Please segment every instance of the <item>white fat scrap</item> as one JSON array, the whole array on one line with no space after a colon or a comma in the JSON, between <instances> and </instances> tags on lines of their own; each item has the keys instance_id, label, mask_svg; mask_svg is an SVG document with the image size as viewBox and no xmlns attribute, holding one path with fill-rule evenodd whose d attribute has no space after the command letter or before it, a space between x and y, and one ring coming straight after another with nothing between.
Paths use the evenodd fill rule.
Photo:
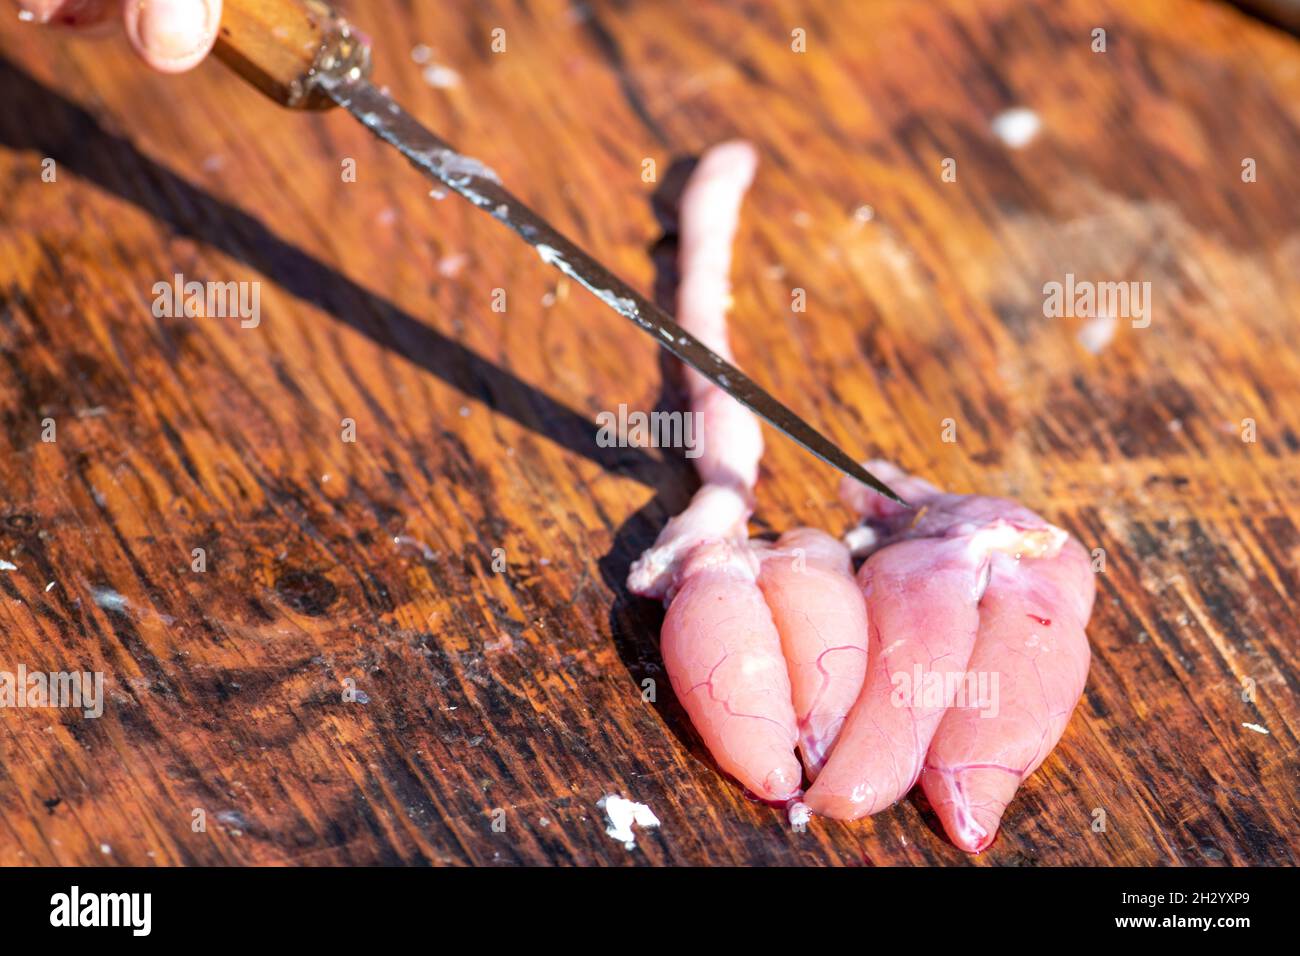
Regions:
<instances>
[{"instance_id":1,"label":"white fat scrap","mask_svg":"<svg viewBox=\"0 0 1300 956\"><path fill-rule=\"evenodd\" d=\"M11 571L19 569L17 565L5 560L0 559L0 571Z\"/></svg>"},{"instance_id":2,"label":"white fat scrap","mask_svg":"<svg viewBox=\"0 0 1300 956\"><path fill-rule=\"evenodd\" d=\"M868 525L861 525L850 530L843 535L842 541L850 551L853 557L864 557L873 550L878 540L878 533Z\"/></svg>"},{"instance_id":3,"label":"white fat scrap","mask_svg":"<svg viewBox=\"0 0 1300 956\"><path fill-rule=\"evenodd\" d=\"M787 807L788 820L792 828L799 830L806 827L812 817L812 810L807 804L799 800L791 800Z\"/></svg>"},{"instance_id":4,"label":"white fat scrap","mask_svg":"<svg viewBox=\"0 0 1300 956\"><path fill-rule=\"evenodd\" d=\"M127 598L113 589L105 587L92 587L92 597L96 605L104 609L124 613L129 603Z\"/></svg>"},{"instance_id":5,"label":"white fat scrap","mask_svg":"<svg viewBox=\"0 0 1300 956\"><path fill-rule=\"evenodd\" d=\"M425 560L433 561L438 559L438 554L434 551L424 542L412 537L403 535L393 537L393 543L399 547L407 546L413 548L418 551Z\"/></svg>"},{"instance_id":6,"label":"white fat scrap","mask_svg":"<svg viewBox=\"0 0 1300 956\"><path fill-rule=\"evenodd\" d=\"M606 832L612 838L623 843L628 851L636 848L636 836L631 826L635 825L644 828L660 826L660 821L647 805L632 801L615 794L608 794L597 801L597 807L603 811L607 820Z\"/></svg>"},{"instance_id":7,"label":"white fat scrap","mask_svg":"<svg viewBox=\"0 0 1300 956\"><path fill-rule=\"evenodd\" d=\"M1243 723L1242 726L1257 733L1265 735L1269 735L1270 733L1266 728L1258 724L1252 723Z\"/></svg>"},{"instance_id":8,"label":"white fat scrap","mask_svg":"<svg viewBox=\"0 0 1300 956\"><path fill-rule=\"evenodd\" d=\"M1035 112L1027 108L1017 107L1005 111L997 115L992 122L992 131L1006 145L1014 149L1022 148L1037 136L1041 128L1041 121Z\"/></svg>"},{"instance_id":9,"label":"white fat scrap","mask_svg":"<svg viewBox=\"0 0 1300 956\"><path fill-rule=\"evenodd\" d=\"M469 261L468 256L462 253L458 253L446 256L439 260L437 267L439 274L446 278L456 278L463 270Z\"/></svg>"},{"instance_id":10,"label":"white fat scrap","mask_svg":"<svg viewBox=\"0 0 1300 956\"><path fill-rule=\"evenodd\" d=\"M972 553L999 551L1012 556L1019 561L1022 557L1037 558L1055 558L1068 539L1068 533L1057 527L1046 523L1038 527L1024 527L1002 519L997 519L973 531L969 537L969 547Z\"/></svg>"},{"instance_id":11,"label":"white fat scrap","mask_svg":"<svg viewBox=\"0 0 1300 956\"><path fill-rule=\"evenodd\" d=\"M434 64L425 67L422 73L422 78L427 85L437 89L451 89L459 86L461 81L460 75L453 68L439 64Z\"/></svg>"},{"instance_id":12,"label":"white fat scrap","mask_svg":"<svg viewBox=\"0 0 1300 956\"><path fill-rule=\"evenodd\" d=\"M1117 327L1117 318L1113 315L1106 313L1102 313L1084 323L1079 330L1076 338L1086 350L1095 355L1103 351L1113 338Z\"/></svg>"}]
</instances>

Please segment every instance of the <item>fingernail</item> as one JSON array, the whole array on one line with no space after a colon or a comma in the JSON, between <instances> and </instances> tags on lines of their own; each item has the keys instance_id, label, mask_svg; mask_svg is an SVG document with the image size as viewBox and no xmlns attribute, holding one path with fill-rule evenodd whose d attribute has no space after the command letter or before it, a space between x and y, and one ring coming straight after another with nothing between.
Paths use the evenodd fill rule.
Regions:
<instances>
[{"instance_id":1,"label":"fingernail","mask_svg":"<svg viewBox=\"0 0 1300 956\"><path fill-rule=\"evenodd\" d=\"M150 65L165 72L178 72L191 68L204 58L214 42L220 11L220 0L137 0L128 6L126 13L126 29L132 43Z\"/></svg>"}]
</instances>

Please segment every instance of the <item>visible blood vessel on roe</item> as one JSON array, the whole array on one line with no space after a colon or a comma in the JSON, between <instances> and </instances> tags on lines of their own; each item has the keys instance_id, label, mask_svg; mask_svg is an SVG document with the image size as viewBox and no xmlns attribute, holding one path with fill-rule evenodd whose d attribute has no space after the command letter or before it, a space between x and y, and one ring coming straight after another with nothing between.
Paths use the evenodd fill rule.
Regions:
<instances>
[{"instance_id":1,"label":"visible blood vessel on roe","mask_svg":"<svg viewBox=\"0 0 1300 956\"><path fill-rule=\"evenodd\" d=\"M844 544L817 529L799 528L784 534L772 549L763 549L759 583L778 630L788 667L799 730L799 749L809 778L816 779L863 684L867 663L867 608L852 577L852 558Z\"/></svg>"},{"instance_id":2,"label":"visible blood vessel on roe","mask_svg":"<svg viewBox=\"0 0 1300 956\"><path fill-rule=\"evenodd\" d=\"M1096 590L1086 554L1067 534L1013 501L946 493L881 461L868 466L910 503L903 507L852 481L843 482L840 496L866 523L848 536L867 557L855 578L847 546L824 532L801 527L770 543L747 538L763 438L755 416L706 379L688 368L690 407L700 415L703 447L695 463L703 485L630 570L629 589L667 602L660 647L674 690L718 765L764 800L791 802L791 819L803 821L809 812L853 820L888 808L919 782L953 842L971 853L988 847L1017 788L1055 746L1083 689L1090 654L1084 632ZM706 152L682 196L679 313L680 323L721 355L731 357L726 331L731 249L742 199L757 167L754 150L735 141ZM800 793L805 769L812 786Z\"/></svg>"},{"instance_id":3,"label":"visible blood vessel on roe","mask_svg":"<svg viewBox=\"0 0 1300 956\"><path fill-rule=\"evenodd\" d=\"M814 812L842 819L856 819L886 808L907 793L919 777L926 750L945 709L942 703L908 699L893 693L895 674L912 675L918 668L941 675L965 672L978 629L977 592L984 557L959 539L934 546L929 542L907 541L877 552L862 566L858 579L865 595L870 623L869 669L861 694L850 714L828 762L804 799Z\"/></svg>"},{"instance_id":4,"label":"visible blood vessel on roe","mask_svg":"<svg viewBox=\"0 0 1300 956\"><path fill-rule=\"evenodd\" d=\"M661 633L661 651L674 690L718 765L763 799L784 802L800 793L803 772L794 751L798 745L814 773L860 687L865 667L865 609L852 579L849 553L839 542L815 530L793 532L774 546L749 542L747 528L762 449L761 430L754 415L698 373L687 369L691 409L700 414L703 449L695 464L703 484L685 511L670 521L651 548L632 567L628 584L635 593L666 599L668 608ZM730 358L726 329L731 249L743 196L754 175L757 157L749 144L733 141L708 150L692 175L682 199L678 317L683 326L720 354Z\"/></svg>"},{"instance_id":5,"label":"visible blood vessel on roe","mask_svg":"<svg viewBox=\"0 0 1300 956\"><path fill-rule=\"evenodd\" d=\"M1000 674L998 712L989 714L974 708L950 708L944 715L930 748L920 783L954 843L974 853L991 844L1005 809L1021 783L1041 764L1058 742L1084 688L1091 656L1084 631L1094 599L1095 585L1087 553L1077 541L1068 538L1054 558L1017 561L1006 553L994 554L988 586L980 606L980 629L968 668L971 672Z\"/></svg>"},{"instance_id":6,"label":"visible blood vessel on roe","mask_svg":"<svg viewBox=\"0 0 1300 956\"><path fill-rule=\"evenodd\" d=\"M1084 631L1096 589L1085 551L1065 533L1016 503L994 498L945 494L881 461L870 466L917 509L910 512L856 483L846 482L841 495L875 527L878 545L858 574L867 599L872 632L871 665L866 684L823 771L804 799L813 811L848 820L879 811L905 794L918 778L951 839L962 848L975 853L991 844L1006 806L1025 777L1039 765L1057 742L1083 689L1090 655Z\"/></svg>"}]
</instances>

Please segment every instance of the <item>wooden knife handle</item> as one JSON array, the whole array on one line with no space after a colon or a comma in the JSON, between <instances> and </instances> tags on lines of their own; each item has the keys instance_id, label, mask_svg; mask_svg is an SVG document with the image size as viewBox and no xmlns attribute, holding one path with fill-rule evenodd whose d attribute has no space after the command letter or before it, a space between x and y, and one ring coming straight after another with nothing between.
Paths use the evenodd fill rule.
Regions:
<instances>
[{"instance_id":1,"label":"wooden knife handle","mask_svg":"<svg viewBox=\"0 0 1300 956\"><path fill-rule=\"evenodd\" d=\"M243 78L281 105L298 109L327 109L335 104L312 83L312 75L323 64L345 63L367 73L369 68L368 43L336 15L325 0L224 0L218 37L214 50L219 59Z\"/></svg>"}]
</instances>

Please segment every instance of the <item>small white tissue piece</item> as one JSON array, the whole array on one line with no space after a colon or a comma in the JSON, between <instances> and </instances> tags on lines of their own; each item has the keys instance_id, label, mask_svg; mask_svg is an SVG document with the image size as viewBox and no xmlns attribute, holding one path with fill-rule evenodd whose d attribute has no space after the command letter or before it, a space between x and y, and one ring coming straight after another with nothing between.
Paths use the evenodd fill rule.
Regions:
<instances>
[{"instance_id":1,"label":"small white tissue piece","mask_svg":"<svg viewBox=\"0 0 1300 956\"><path fill-rule=\"evenodd\" d=\"M649 827L660 827L660 821L648 806L624 798L615 794L608 794L600 799L596 805L604 812L607 821L606 832L610 837L623 843L628 851L636 848L636 838L632 826Z\"/></svg>"},{"instance_id":2,"label":"small white tissue piece","mask_svg":"<svg viewBox=\"0 0 1300 956\"><path fill-rule=\"evenodd\" d=\"M459 86L461 82L460 76L453 68L439 64L433 64L425 67L422 72L422 77L429 86L439 89L451 89Z\"/></svg>"},{"instance_id":3,"label":"small white tissue piece","mask_svg":"<svg viewBox=\"0 0 1300 956\"><path fill-rule=\"evenodd\" d=\"M993 132L1004 144L1014 149L1023 148L1038 135L1041 127L1041 121L1037 114L1028 108L1016 107L998 114L992 121Z\"/></svg>"},{"instance_id":4,"label":"small white tissue piece","mask_svg":"<svg viewBox=\"0 0 1300 956\"><path fill-rule=\"evenodd\" d=\"M1099 354L1104 350L1114 337L1117 326L1117 317L1106 312L1102 313L1088 320L1082 325L1077 334L1077 339L1084 348L1094 355Z\"/></svg>"},{"instance_id":5,"label":"small white tissue piece","mask_svg":"<svg viewBox=\"0 0 1300 956\"><path fill-rule=\"evenodd\" d=\"M812 810L807 804L796 799L790 801L787 805L787 813L789 822L792 828L800 832L805 828L812 818Z\"/></svg>"},{"instance_id":6,"label":"small white tissue piece","mask_svg":"<svg viewBox=\"0 0 1300 956\"><path fill-rule=\"evenodd\" d=\"M854 557L862 557L868 554L874 547L878 539L878 535L874 529L866 525L860 525L845 533L842 540Z\"/></svg>"}]
</instances>

